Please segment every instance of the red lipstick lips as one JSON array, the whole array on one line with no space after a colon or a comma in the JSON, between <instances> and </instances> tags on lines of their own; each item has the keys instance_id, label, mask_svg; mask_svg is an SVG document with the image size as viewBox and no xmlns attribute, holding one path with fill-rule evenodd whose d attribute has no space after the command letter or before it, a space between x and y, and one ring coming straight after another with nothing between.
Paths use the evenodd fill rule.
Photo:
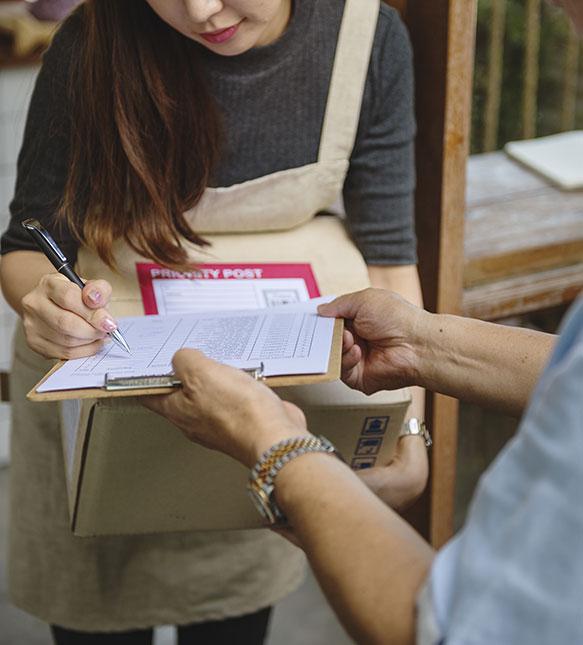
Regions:
<instances>
[{"instance_id":1,"label":"red lipstick lips","mask_svg":"<svg viewBox=\"0 0 583 645\"><path fill-rule=\"evenodd\" d=\"M225 29L219 30L212 32L201 33L199 36L208 42L215 44L221 44L226 42L234 36L238 29L241 22L234 25Z\"/></svg>"}]
</instances>

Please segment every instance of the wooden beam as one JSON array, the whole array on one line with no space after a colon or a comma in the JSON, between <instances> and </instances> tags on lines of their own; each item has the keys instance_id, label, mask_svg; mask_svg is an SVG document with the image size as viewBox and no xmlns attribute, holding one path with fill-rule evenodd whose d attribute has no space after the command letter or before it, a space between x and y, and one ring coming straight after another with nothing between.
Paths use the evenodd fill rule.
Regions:
<instances>
[{"instance_id":1,"label":"wooden beam","mask_svg":"<svg viewBox=\"0 0 583 645\"><path fill-rule=\"evenodd\" d=\"M485 123L484 128L483 151L487 152L497 150L503 72L504 45L505 27L507 0L493 0L489 43L486 101L484 119Z\"/></svg>"},{"instance_id":2,"label":"wooden beam","mask_svg":"<svg viewBox=\"0 0 583 645\"><path fill-rule=\"evenodd\" d=\"M524 74L523 97L523 130L522 135L524 139L535 138L537 130L537 116L539 73L540 34L541 26L541 0L526 0Z\"/></svg>"},{"instance_id":3,"label":"wooden beam","mask_svg":"<svg viewBox=\"0 0 583 645\"><path fill-rule=\"evenodd\" d=\"M471 103L477 5L475 0L432 0L432 2L408 2L404 16L408 24L415 54L417 119L418 123L417 162L416 220L419 254L419 266L426 306L431 311L457 313L461 312L466 163L469 150ZM429 522L425 531L434 546L441 546L453 533L455 475L457 442L457 401L443 396L428 396L427 416L434 438L429 496L425 498Z\"/></svg>"},{"instance_id":4,"label":"wooden beam","mask_svg":"<svg viewBox=\"0 0 583 645\"><path fill-rule=\"evenodd\" d=\"M563 86L563 95L561 121L561 130L568 131L575 129L576 119L577 98L579 74L579 57L580 47L579 38L574 27L569 23L566 47Z\"/></svg>"},{"instance_id":5,"label":"wooden beam","mask_svg":"<svg viewBox=\"0 0 583 645\"><path fill-rule=\"evenodd\" d=\"M465 290L463 301L463 315L488 320L494 320L571 303L583 290L583 263L579 263L523 275L506 277L500 280L472 287Z\"/></svg>"}]
</instances>

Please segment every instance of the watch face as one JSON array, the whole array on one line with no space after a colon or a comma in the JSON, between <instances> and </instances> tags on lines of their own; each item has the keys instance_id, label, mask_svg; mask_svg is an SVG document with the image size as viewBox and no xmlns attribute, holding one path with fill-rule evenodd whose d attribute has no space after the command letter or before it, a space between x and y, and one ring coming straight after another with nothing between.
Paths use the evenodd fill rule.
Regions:
<instances>
[{"instance_id":1,"label":"watch face","mask_svg":"<svg viewBox=\"0 0 583 645\"><path fill-rule=\"evenodd\" d=\"M248 486L248 493L254 505L263 519L270 525L275 524L276 519L271 509L269 498L261 488L257 488L254 486Z\"/></svg>"}]
</instances>

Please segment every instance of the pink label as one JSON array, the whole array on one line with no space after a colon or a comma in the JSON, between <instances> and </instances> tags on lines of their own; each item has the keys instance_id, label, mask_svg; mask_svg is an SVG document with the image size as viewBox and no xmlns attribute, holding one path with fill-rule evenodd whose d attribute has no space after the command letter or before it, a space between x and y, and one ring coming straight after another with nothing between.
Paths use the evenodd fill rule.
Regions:
<instances>
[{"instance_id":1,"label":"pink label","mask_svg":"<svg viewBox=\"0 0 583 645\"><path fill-rule=\"evenodd\" d=\"M252 264L204 264L196 265L190 272L178 272L153 263L136 263L136 268L143 301L145 315L157 315L158 311L153 285L154 280L174 280L178 279L193 280L233 280L284 279L299 278L304 280L310 299L321 295L310 264L305 263L289 264L270 263Z\"/></svg>"}]
</instances>

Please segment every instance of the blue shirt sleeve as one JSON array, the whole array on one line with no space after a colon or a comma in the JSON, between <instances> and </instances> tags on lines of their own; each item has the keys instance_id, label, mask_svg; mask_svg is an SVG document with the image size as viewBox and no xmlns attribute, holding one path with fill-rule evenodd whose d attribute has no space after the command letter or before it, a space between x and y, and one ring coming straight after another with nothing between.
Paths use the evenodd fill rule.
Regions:
<instances>
[{"instance_id":1,"label":"blue shirt sleeve","mask_svg":"<svg viewBox=\"0 0 583 645\"><path fill-rule=\"evenodd\" d=\"M510 644L547 645L551 643L583 643L583 412L583 297L567 316L557 347L535 391L518 433L482 478L464 529L437 555L426 588L417 607L420 624L432 617L436 626L431 636L420 642L472 645Z\"/></svg>"}]
</instances>

